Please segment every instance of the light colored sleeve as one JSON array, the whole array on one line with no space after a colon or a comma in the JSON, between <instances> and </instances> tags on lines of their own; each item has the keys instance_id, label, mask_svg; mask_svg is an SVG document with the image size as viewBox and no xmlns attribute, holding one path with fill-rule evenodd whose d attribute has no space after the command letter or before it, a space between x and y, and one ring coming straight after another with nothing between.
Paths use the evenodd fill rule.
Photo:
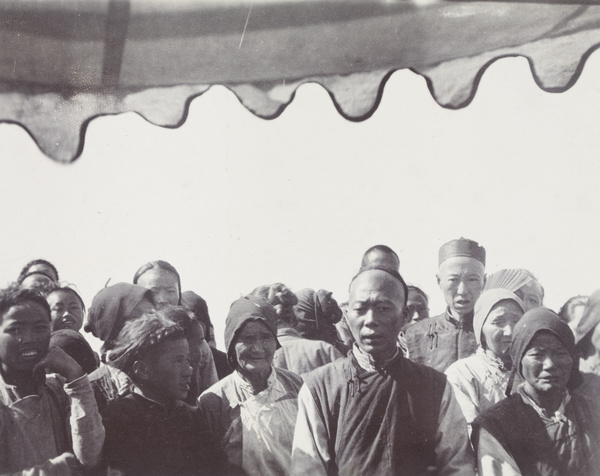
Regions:
<instances>
[{"instance_id":1,"label":"light colored sleeve","mask_svg":"<svg viewBox=\"0 0 600 476\"><path fill-rule=\"evenodd\" d=\"M70 400L70 423L74 453L81 464L88 468L92 468L96 466L100 463L105 436L105 430L97 406L93 390L91 386L87 374L64 385L64 389Z\"/></svg>"},{"instance_id":2,"label":"light colored sleeve","mask_svg":"<svg viewBox=\"0 0 600 476\"><path fill-rule=\"evenodd\" d=\"M438 420L438 428L436 436L436 445L435 449L437 466L438 470L436 474L440 476L453 475L462 476L475 475L475 458L469 440L466 421L454 395L451 384L447 382L444 391L441 402Z\"/></svg>"},{"instance_id":3,"label":"light colored sleeve","mask_svg":"<svg viewBox=\"0 0 600 476\"><path fill-rule=\"evenodd\" d=\"M455 362L445 371L448 381L452 386L456 399L469 426L470 433L470 425L480 412L477 391L472 381L474 376L459 366L459 362Z\"/></svg>"},{"instance_id":4,"label":"light colored sleeve","mask_svg":"<svg viewBox=\"0 0 600 476\"><path fill-rule=\"evenodd\" d=\"M291 475L303 476L309 474L313 476L327 475L327 471L330 461L328 438L326 427L317 408L312 395L307 386L303 384L298 395L298 414L295 429L292 448L292 458Z\"/></svg>"},{"instance_id":5,"label":"light colored sleeve","mask_svg":"<svg viewBox=\"0 0 600 476\"><path fill-rule=\"evenodd\" d=\"M477 464L479 476L521 476L521 473L514 459L497 440L497 439L482 427L478 432L477 451Z\"/></svg>"},{"instance_id":6,"label":"light colored sleeve","mask_svg":"<svg viewBox=\"0 0 600 476\"><path fill-rule=\"evenodd\" d=\"M213 356L210 347L206 341L202 341L200 348L201 357L199 370L200 372L200 393L206 390L219 381Z\"/></svg>"}]
</instances>

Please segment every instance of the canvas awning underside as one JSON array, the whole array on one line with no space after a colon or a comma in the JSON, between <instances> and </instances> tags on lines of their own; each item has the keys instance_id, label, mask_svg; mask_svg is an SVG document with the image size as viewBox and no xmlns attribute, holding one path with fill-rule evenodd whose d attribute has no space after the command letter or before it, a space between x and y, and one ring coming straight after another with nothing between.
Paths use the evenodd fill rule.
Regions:
<instances>
[{"instance_id":1,"label":"canvas awning underside","mask_svg":"<svg viewBox=\"0 0 600 476\"><path fill-rule=\"evenodd\" d=\"M352 120L367 119L376 109L387 77L394 71L407 68L424 77L434 98L442 107L459 108L468 105L487 66L503 56L526 56L537 84L548 92L563 92L575 83L588 56L600 45L600 6L594 2L440 2L324 0L205 1L201 0L70 0L3 0L0 11L0 121L22 124L46 155L58 161L70 162L82 152L87 123L96 116L134 111L155 125L177 127L185 121L190 100L217 84L230 88L249 111L263 118L276 118L293 99L297 87L306 82L317 82L327 89L341 115Z\"/></svg>"}]
</instances>

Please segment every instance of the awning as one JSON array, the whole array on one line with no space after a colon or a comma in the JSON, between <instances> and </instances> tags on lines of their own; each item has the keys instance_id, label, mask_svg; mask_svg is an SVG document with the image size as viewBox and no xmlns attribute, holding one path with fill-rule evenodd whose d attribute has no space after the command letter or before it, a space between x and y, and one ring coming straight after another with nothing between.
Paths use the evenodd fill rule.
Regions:
<instances>
[{"instance_id":1,"label":"awning","mask_svg":"<svg viewBox=\"0 0 600 476\"><path fill-rule=\"evenodd\" d=\"M351 120L366 120L377 108L386 80L394 71L407 68L424 77L434 99L445 108L459 108L468 105L486 68L500 57L526 56L537 84L547 92L563 92L575 83L588 56L600 45L600 1L493 2L378 0L215 0L2 0L0 12L0 121L22 124L46 155L60 162L71 162L82 152L87 124L96 116L134 111L158 126L179 127L185 120L190 101L218 83L232 90L247 109L258 116L269 119L277 117L293 99L296 89L305 82L317 82L328 90L340 114Z\"/></svg>"}]
</instances>

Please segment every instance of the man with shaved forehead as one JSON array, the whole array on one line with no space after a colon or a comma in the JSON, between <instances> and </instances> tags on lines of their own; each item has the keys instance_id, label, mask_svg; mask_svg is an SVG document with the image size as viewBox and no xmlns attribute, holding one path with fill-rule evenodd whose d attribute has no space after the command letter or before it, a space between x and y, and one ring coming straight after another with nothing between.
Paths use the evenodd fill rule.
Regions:
<instances>
[{"instance_id":1,"label":"man with shaved forehead","mask_svg":"<svg viewBox=\"0 0 600 476\"><path fill-rule=\"evenodd\" d=\"M307 374L298 397L299 407L292 452L292 475L393 475L397 474L474 475L474 459L468 440L466 422L444 375L432 369L405 359L397 346L397 336L404 319L407 295L406 284L398 272L386 268L372 267L361 270L351 283L346 319L356 342L348 356Z\"/></svg>"}]
</instances>

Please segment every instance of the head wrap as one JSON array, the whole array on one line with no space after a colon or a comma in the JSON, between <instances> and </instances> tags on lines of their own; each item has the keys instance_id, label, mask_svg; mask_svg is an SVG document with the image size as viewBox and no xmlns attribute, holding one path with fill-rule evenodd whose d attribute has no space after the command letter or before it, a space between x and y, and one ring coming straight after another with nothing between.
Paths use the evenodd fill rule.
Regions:
<instances>
[{"instance_id":1,"label":"head wrap","mask_svg":"<svg viewBox=\"0 0 600 476\"><path fill-rule=\"evenodd\" d=\"M479 345L482 345L482 341L481 337L482 333L482 328L493 307L502 301L511 300L519 306L523 312L525 312L524 305L521 300L513 293L504 289L491 289L493 290L484 291L477 300L474 309L474 317L473 324L476 340Z\"/></svg>"},{"instance_id":2,"label":"head wrap","mask_svg":"<svg viewBox=\"0 0 600 476\"><path fill-rule=\"evenodd\" d=\"M59 347L75 360L82 368L85 373L90 374L99 367L94 352L89 344L80 333L71 329L62 329L52 333L51 336L49 347Z\"/></svg>"},{"instance_id":3,"label":"head wrap","mask_svg":"<svg viewBox=\"0 0 600 476\"><path fill-rule=\"evenodd\" d=\"M532 282L539 283L532 273L524 269L502 269L488 276L484 290L490 289L501 288L506 289L514 293L522 287Z\"/></svg>"},{"instance_id":4,"label":"head wrap","mask_svg":"<svg viewBox=\"0 0 600 476\"><path fill-rule=\"evenodd\" d=\"M521 374L521 362L524 354L537 333L544 331L549 332L555 335L565 347L573 360L573 364L569 380L567 384L567 389L572 390L581 384L582 379L579 369L579 356L575 347L574 337L572 332L568 325L561 320L556 313L547 308L541 307L527 311L515 326L513 333L513 338L509 351L513 364L512 373L507 387L506 394L509 395L512 389L512 382L517 371Z\"/></svg>"},{"instance_id":5,"label":"head wrap","mask_svg":"<svg viewBox=\"0 0 600 476\"><path fill-rule=\"evenodd\" d=\"M144 353L149 349L170 339L185 339L184 333L182 329L179 325L167 318L159 312L155 312L145 316L136 318L125 323L122 330L119 333L114 347L108 357L108 363L112 366L124 372L134 380L133 369L135 361L143 357Z\"/></svg>"},{"instance_id":6,"label":"head wrap","mask_svg":"<svg viewBox=\"0 0 600 476\"><path fill-rule=\"evenodd\" d=\"M213 325L210 318L207 304L204 299L193 291L188 290L182 293L181 300L182 305L194 313L197 320L205 324L205 325L209 334L212 334ZM208 340L210 340L210 336L208 336Z\"/></svg>"},{"instance_id":7,"label":"head wrap","mask_svg":"<svg viewBox=\"0 0 600 476\"><path fill-rule=\"evenodd\" d=\"M331 292L322 289L316 292L312 289L306 288L297 292L298 303L294 307L294 311L297 320L296 329L304 338L315 340L322 340L333 345L337 339L337 335L335 324L342 318L342 312L338 305Z\"/></svg>"},{"instance_id":8,"label":"head wrap","mask_svg":"<svg viewBox=\"0 0 600 476\"><path fill-rule=\"evenodd\" d=\"M600 323L600 289L591 294L585 308L582 316L577 326L575 338L577 343L578 343L594 330L596 326Z\"/></svg>"},{"instance_id":9,"label":"head wrap","mask_svg":"<svg viewBox=\"0 0 600 476\"><path fill-rule=\"evenodd\" d=\"M232 303L225 324L224 340L227 351L228 361L232 369L235 368L237 364L235 352L235 344L237 335L243 326L249 321L258 321L263 322L276 338L277 332L277 315L273 306L265 300L255 296L250 295L242 297ZM277 348L281 347L277 341Z\"/></svg>"},{"instance_id":10,"label":"head wrap","mask_svg":"<svg viewBox=\"0 0 600 476\"><path fill-rule=\"evenodd\" d=\"M296 317L294 313L293 306L297 304L298 299L295 293L294 293L282 283L275 283L270 285L263 285L254 289L250 294L261 298L273 305L278 317L278 323L283 325L294 326L296 322Z\"/></svg>"},{"instance_id":11,"label":"head wrap","mask_svg":"<svg viewBox=\"0 0 600 476\"><path fill-rule=\"evenodd\" d=\"M481 262L485 267L486 261L486 252L484 247L472 240L461 237L461 238L450 241L441 246L438 256L440 265L446 260L453 257L471 257Z\"/></svg>"},{"instance_id":12,"label":"head wrap","mask_svg":"<svg viewBox=\"0 0 600 476\"><path fill-rule=\"evenodd\" d=\"M148 304L152 303L151 295L149 290L140 286L127 283L118 283L108 287L104 288L97 293L93 300L87 316L87 322L84 328L85 331L90 332L96 337L100 339L107 344L111 345L116 338L126 321L139 317L133 312L140 303L145 300Z\"/></svg>"}]
</instances>

